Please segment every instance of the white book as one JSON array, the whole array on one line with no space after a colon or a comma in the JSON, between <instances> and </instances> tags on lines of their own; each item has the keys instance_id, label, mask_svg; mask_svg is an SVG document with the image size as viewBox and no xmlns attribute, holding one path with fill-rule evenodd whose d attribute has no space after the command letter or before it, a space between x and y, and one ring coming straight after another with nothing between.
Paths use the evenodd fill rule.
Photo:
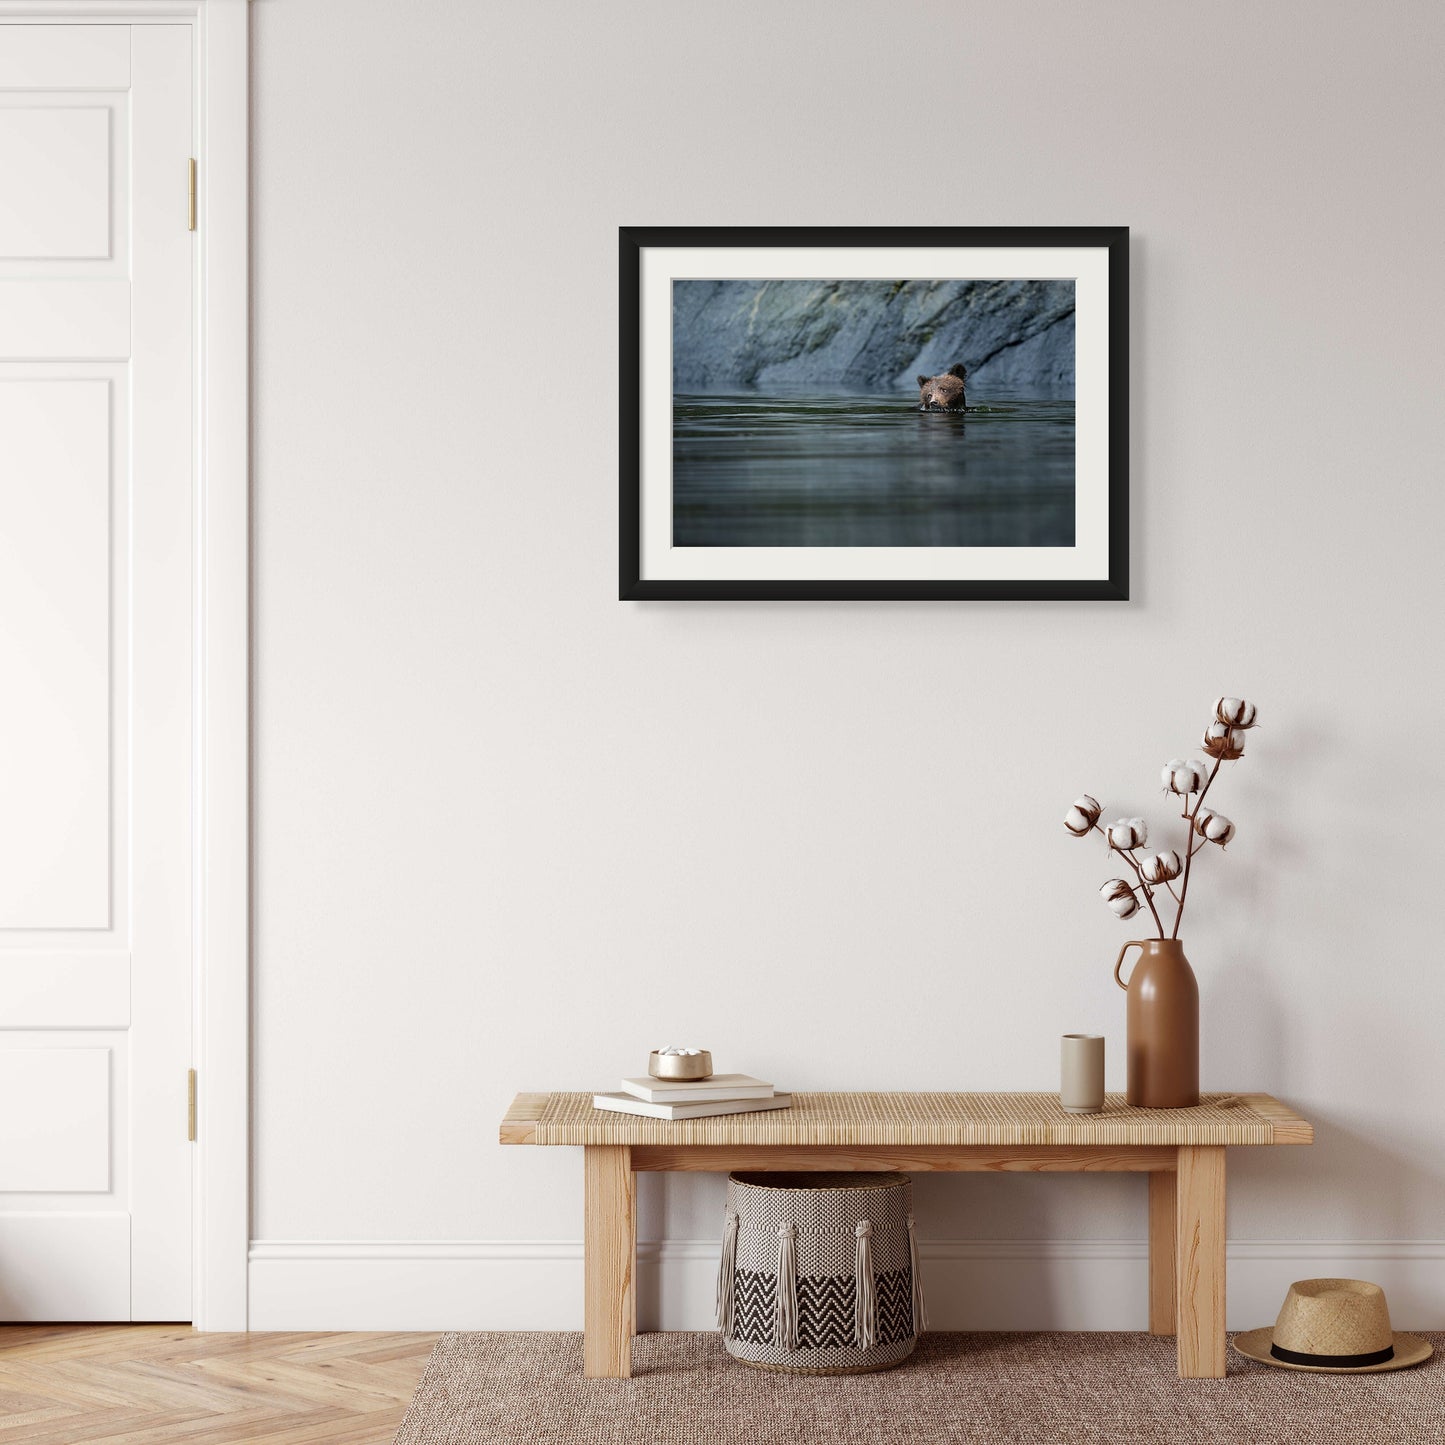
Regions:
<instances>
[{"instance_id":1,"label":"white book","mask_svg":"<svg viewBox=\"0 0 1445 1445\"><path fill-rule=\"evenodd\" d=\"M772 1084L744 1074L715 1074L704 1080L660 1080L650 1076L621 1079L621 1087L625 1092L645 1101L656 1103L678 1103L715 1101L723 1099L761 1099L771 1097L776 1093Z\"/></svg>"},{"instance_id":2,"label":"white book","mask_svg":"<svg viewBox=\"0 0 1445 1445\"><path fill-rule=\"evenodd\" d=\"M657 1103L645 1101L624 1093L602 1093L594 1095L594 1108L671 1121L784 1108L791 1106L790 1094L776 1093L767 1098L718 1100L683 1103Z\"/></svg>"}]
</instances>

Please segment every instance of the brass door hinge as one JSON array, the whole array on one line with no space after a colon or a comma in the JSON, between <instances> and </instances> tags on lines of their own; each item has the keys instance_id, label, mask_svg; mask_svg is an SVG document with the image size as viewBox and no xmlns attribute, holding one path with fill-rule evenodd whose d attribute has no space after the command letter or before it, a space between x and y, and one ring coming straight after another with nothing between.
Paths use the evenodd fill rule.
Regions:
<instances>
[{"instance_id":1,"label":"brass door hinge","mask_svg":"<svg viewBox=\"0 0 1445 1445\"><path fill-rule=\"evenodd\" d=\"M197 1138L197 1071L193 1068L188 1070L187 1081L187 1138L189 1142L195 1142Z\"/></svg>"},{"instance_id":2,"label":"brass door hinge","mask_svg":"<svg viewBox=\"0 0 1445 1445\"><path fill-rule=\"evenodd\" d=\"M197 162L195 158L190 158L188 168L189 173L188 194L188 230L194 232L197 228Z\"/></svg>"}]
</instances>

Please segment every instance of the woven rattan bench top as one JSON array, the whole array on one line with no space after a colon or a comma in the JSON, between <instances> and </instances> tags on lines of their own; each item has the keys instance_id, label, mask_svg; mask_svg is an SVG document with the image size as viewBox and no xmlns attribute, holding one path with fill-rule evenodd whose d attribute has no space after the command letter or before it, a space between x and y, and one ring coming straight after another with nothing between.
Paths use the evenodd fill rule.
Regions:
<instances>
[{"instance_id":1,"label":"woven rattan bench top","mask_svg":"<svg viewBox=\"0 0 1445 1445\"><path fill-rule=\"evenodd\" d=\"M502 1144L569 1145L983 1146L988 1145L1260 1145L1313 1143L1312 1125L1265 1093L1206 1094L1195 1108L1164 1110L1130 1108L1121 1095L1109 1094L1101 1115L1070 1115L1061 1109L1057 1093L795 1092L790 1109L671 1122L595 1110L590 1093L519 1093L501 1123Z\"/></svg>"}]
</instances>

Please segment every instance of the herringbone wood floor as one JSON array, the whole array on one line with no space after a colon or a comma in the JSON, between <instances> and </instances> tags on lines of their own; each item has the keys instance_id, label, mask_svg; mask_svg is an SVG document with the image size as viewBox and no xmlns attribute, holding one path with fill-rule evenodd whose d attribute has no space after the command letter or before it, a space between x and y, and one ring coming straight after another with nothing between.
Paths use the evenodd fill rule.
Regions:
<instances>
[{"instance_id":1,"label":"herringbone wood floor","mask_svg":"<svg viewBox=\"0 0 1445 1445\"><path fill-rule=\"evenodd\" d=\"M300 1445L390 1445L437 1337L419 1334L199 1334L184 1326L149 1325L73 1326L0 1326L0 1445Z\"/></svg>"}]
</instances>

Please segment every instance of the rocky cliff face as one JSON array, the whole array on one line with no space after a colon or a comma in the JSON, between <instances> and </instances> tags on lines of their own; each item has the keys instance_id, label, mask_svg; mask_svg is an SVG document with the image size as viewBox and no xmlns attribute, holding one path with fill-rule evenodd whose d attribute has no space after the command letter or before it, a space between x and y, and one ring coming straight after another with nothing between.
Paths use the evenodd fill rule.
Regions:
<instances>
[{"instance_id":1,"label":"rocky cliff face","mask_svg":"<svg viewBox=\"0 0 1445 1445\"><path fill-rule=\"evenodd\" d=\"M922 281L692 280L673 283L674 383L676 390L714 390L734 386L820 386L862 391L912 391L918 374L938 375L957 361L968 366L970 399L993 383L1040 396L1071 396L1074 388L1074 285L1073 281L981 280Z\"/></svg>"}]
</instances>

